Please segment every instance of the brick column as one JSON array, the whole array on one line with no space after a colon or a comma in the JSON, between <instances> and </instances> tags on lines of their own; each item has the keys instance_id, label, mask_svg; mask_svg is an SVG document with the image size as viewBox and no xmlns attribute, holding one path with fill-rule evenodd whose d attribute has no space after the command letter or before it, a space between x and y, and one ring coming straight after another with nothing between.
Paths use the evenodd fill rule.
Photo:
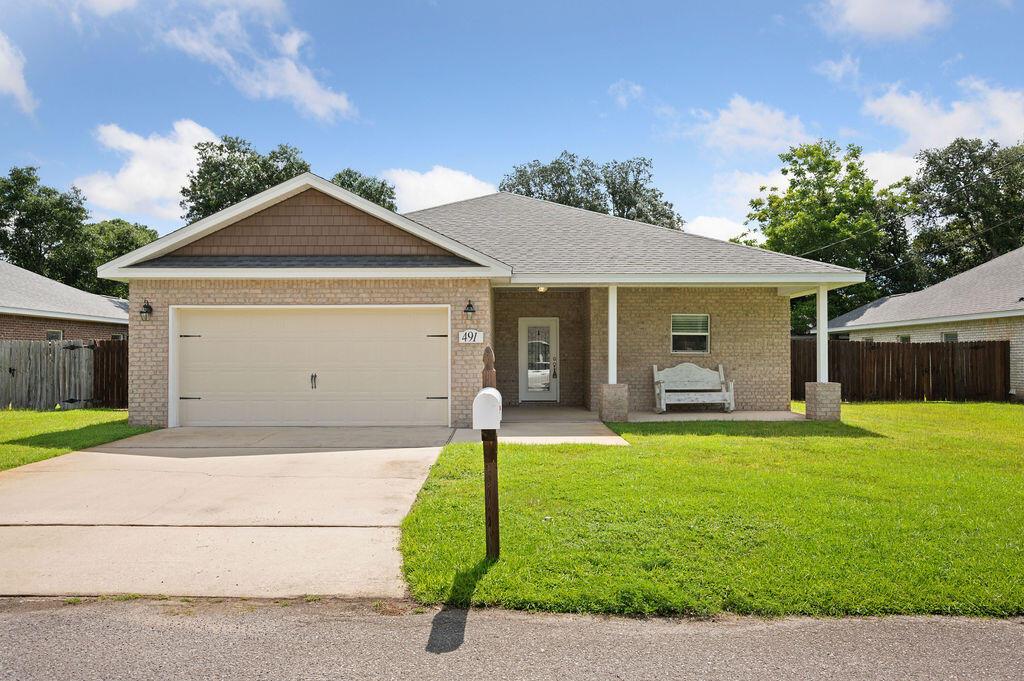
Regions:
<instances>
[{"instance_id":1,"label":"brick column","mask_svg":"<svg viewBox=\"0 0 1024 681\"><path fill-rule=\"evenodd\" d=\"M807 420L826 421L839 421L841 416L841 384L834 382L825 383L813 382L806 382L805 386L806 398L806 416Z\"/></svg>"},{"instance_id":2,"label":"brick column","mask_svg":"<svg viewBox=\"0 0 1024 681\"><path fill-rule=\"evenodd\" d=\"M629 417L629 384L603 384L600 388L600 395L599 416L602 421L611 422L627 422Z\"/></svg>"}]
</instances>

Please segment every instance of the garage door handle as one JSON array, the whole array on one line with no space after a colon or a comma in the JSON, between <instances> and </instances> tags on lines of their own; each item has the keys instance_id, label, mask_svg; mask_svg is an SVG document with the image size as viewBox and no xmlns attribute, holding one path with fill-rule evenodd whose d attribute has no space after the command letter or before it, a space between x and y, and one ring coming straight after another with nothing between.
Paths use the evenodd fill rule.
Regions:
<instances>
[{"instance_id":1,"label":"garage door handle","mask_svg":"<svg viewBox=\"0 0 1024 681\"><path fill-rule=\"evenodd\" d=\"M312 373L310 377L311 385L311 389L317 389L317 375L316 373Z\"/></svg>"}]
</instances>

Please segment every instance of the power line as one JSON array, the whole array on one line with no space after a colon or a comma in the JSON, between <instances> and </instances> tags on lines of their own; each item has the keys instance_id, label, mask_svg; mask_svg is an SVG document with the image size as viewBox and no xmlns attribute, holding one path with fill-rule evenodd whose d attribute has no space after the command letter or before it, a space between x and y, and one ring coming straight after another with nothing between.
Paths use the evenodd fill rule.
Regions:
<instances>
[{"instance_id":1,"label":"power line","mask_svg":"<svg viewBox=\"0 0 1024 681\"><path fill-rule=\"evenodd\" d=\"M953 243L947 244L935 252L941 252L949 248L961 245L970 241L981 235L993 230L1007 225L1020 218L1010 218L978 232L972 234L965 238ZM894 269L904 266L910 263L902 262L897 264L876 272L869 273L870 275L876 277Z\"/></svg>"},{"instance_id":2,"label":"power line","mask_svg":"<svg viewBox=\"0 0 1024 681\"><path fill-rule=\"evenodd\" d=\"M839 244L844 243L860 236L878 230L877 225L844 238L800 254L799 257L803 257L832 247ZM1019 156L998 167L992 169L992 172L997 172L1002 170L1014 163L1024 160L1024 151ZM951 194L952 195L978 183L983 179L979 178L954 190ZM895 220L901 220L914 214L915 211L909 211L901 215L896 216Z\"/></svg>"}]
</instances>

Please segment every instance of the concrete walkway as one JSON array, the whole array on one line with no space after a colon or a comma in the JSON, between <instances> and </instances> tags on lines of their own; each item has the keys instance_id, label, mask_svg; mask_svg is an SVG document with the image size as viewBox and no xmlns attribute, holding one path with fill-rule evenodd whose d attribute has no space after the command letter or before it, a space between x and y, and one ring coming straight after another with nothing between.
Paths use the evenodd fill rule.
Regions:
<instances>
[{"instance_id":1,"label":"concrete walkway","mask_svg":"<svg viewBox=\"0 0 1024 681\"><path fill-rule=\"evenodd\" d=\"M566 407L555 405L526 405L514 407L506 407L503 411L502 423L499 432L499 441L504 443L545 445L554 444L589 444L615 446L629 446L629 443L601 422L597 414L581 407ZM480 431L471 429L457 429L451 442L480 442Z\"/></svg>"},{"instance_id":2,"label":"concrete walkway","mask_svg":"<svg viewBox=\"0 0 1024 681\"><path fill-rule=\"evenodd\" d=\"M0 594L106 594L127 593L214 596L292 596L310 593L360 597L401 597L405 591L397 549L398 528L451 430L447 428L181 428L157 431L0 473Z\"/></svg>"}]
</instances>

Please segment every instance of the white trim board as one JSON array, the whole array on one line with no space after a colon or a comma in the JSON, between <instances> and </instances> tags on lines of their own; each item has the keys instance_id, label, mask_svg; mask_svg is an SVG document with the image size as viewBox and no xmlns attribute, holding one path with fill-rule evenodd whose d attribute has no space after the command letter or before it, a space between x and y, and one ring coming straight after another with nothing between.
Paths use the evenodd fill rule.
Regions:
<instances>
[{"instance_id":1,"label":"white trim board","mask_svg":"<svg viewBox=\"0 0 1024 681\"><path fill-rule=\"evenodd\" d=\"M273 187L169 234L100 266L97 271L101 278L124 278L123 268L164 255L308 189L314 189L466 259L508 274L511 270L506 264L403 216L393 212L338 186L323 178L307 172ZM137 276L133 269L131 277Z\"/></svg>"},{"instance_id":2,"label":"white trim board","mask_svg":"<svg viewBox=\"0 0 1024 681\"><path fill-rule=\"evenodd\" d=\"M51 311L8 307L4 307L0 306L0 314L7 314L23 316L40 317L104 323L115 324L124 326L128 326L128 316L121 318Z\"/></svg>"},{"instance_id":3,"label":"white trim board","mask_svg":"<svg viewBox=\"0 0 1024 681\"><path fill-rule=\"evenodd\" d=\"M452 427L453 402L452 381L453 358L452 353L452 305L443 304L393 304L307 305L226 304L222 305L192 304L168 305L168 387L167 428L179 427L178 401L179 396L178 355L178 314L180 310L195 309L286 309L290 310L307 309L327 310L334 309L446 309L448 334L447 343L447 354L448 428Z\"/></svg>"},{"instance_id":4,"label":"white trim board","mask_svg":"<svg viewBox=\"0 0 1024 681\"><path fill-rule=\"evenodd\" d=\"M231 267L219 268L163 268L153 267L141 268L119 267L105 270L104 278L126 281L134 279L361 279L400 279L419 278L423 279L508 277L507 272L492 267L475 267L427 268L238 268Z\"/></svg>"},{"instance_id":5,"label":"white trim board","mask_svg":"<svg viewBox=\"0 0 1024 681\"><path fill-rule=\"evenodd\" d=\"M828 332L831 334L874 329L949 323L961 321L969 321L1024 316L1024 309L979 313L898 321L859 325L846 325L839 327L829 327ZM809 332L813 335L817 331L813 329Z\"/></svg>"}]
</instances>

